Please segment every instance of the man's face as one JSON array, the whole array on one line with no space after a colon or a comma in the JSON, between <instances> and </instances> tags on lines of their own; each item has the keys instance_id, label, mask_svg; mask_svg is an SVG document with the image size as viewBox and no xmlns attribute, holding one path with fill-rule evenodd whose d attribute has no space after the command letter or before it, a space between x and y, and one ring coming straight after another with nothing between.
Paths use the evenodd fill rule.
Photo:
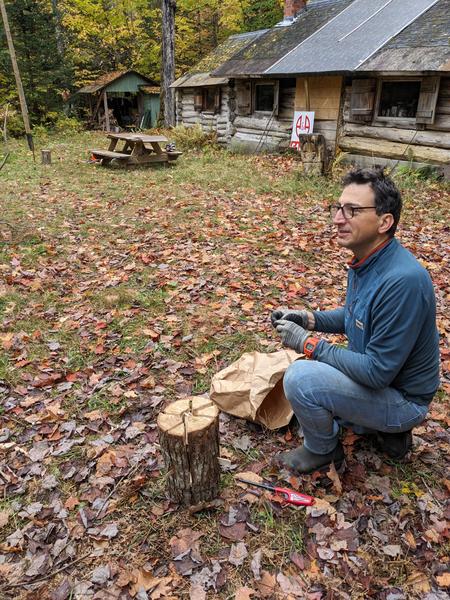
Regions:
<instances>
[{"instance_id":1,"label":"man's face","mask_svg":"<svg viewBox=\"0 0 450 600\"><path fill-rule=\"evenodd\" d=\"M377 215L375 208L375 194L369 184L358 184L352 183L344 188L339 201L340 206L348 205L356 209L352 218L346 218L340 209L332 220L337 229L337 242L341 246L352 250L356 258L360 259L368 255L375 247L386 239L387 225L385 215Z\"/></svg>"}]
</instances>

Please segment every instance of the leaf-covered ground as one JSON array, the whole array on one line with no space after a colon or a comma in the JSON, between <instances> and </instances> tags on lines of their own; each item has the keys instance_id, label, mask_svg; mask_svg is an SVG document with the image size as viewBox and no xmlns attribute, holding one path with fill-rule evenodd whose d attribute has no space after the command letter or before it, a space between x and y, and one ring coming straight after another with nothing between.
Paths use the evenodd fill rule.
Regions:
<instances>
[{"instance_id":1,"label":"leaf-covered ground","mask_svg":"<svg viewBox=\"0 0 450 600\"><path fill-rule=\"evenodd\" d=\"M449 302L450 298L450 197L446 186L403 174L397 178L405 193L405 211L399 237L429 269L436 288L442 357L442 385L426 422L415 430L413 451L404 462L385 461L365 438L345 433L346 470L293 478L271 468L271 456L300 442L294 429L272 432L223 414L221 418L221 450L223 469L219 502L195 514L170 503L165 496L165 477L156 428L156 414L169 402L186 395L207 393L212 375L248 350L272 351L280 347L267 319L271 308L282 305L329 309L343 302L347 255L336 247L325 208L339 193L339 179L302 178L295 158L287 156L235 156L215 150L186 154L175 167L132 171L107 170L86 163L87 148L105 144L92 134L40 141L53 151L53 166L33 165L22 145L13 144L11 157L0 173L1 220L12 226L1 225L0 342L0 599L220 598L224 599L285 598L315 600L355 598L445 600L450 584L448 531L450 346ZM246 472L289 485L317 498L312 508L285 507L264 494L252 495L235 483L234 474Z\"/></svg>"}]
</instances>

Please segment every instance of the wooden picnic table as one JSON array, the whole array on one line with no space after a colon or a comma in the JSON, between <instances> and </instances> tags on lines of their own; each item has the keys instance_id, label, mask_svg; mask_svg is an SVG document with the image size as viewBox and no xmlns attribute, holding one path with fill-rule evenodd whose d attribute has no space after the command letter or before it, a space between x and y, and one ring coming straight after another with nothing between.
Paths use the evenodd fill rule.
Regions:
<instances>
[{"instance_id":1,"label":"wooden picnic table","mask_svg":"<svg viewBox=\"0 0 450 600\"><path fill-rule=\"evenodd\" d=\"M109 165L112 161L126 167L131 166L135 166L146 165L154 163L167 163L175 161L182 153L178 151L168 151L162 148L160 144L167 144L168 140L165 136L159 135L148 135L140 133L120 132L122 133L110 133L106 136L111 140L107 150L99 149L94 149L90 150L93 157L97 159L101 159L102 165ZM124 142L123 146L121 150L117 150L118 142Z\"/></svg>"}]
</instances>

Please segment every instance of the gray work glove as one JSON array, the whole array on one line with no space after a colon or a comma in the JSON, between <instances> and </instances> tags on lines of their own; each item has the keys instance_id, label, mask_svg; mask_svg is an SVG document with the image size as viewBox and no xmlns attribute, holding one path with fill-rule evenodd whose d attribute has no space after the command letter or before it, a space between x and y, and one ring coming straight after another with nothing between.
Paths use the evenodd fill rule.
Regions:
<instances>
[{"instance_id":1,"label":"gray work glove","mask_svg":"<svg viewBox=\"0 0 450 600\"><path fill-rule=\"evenodd\" d=\"M295 310L281 309L277 309L271 312L271 324L275 329L279 320L285 320L290 321L306 329L309 329L308 324L309 320L308 316L308 312L305 310Z\"/></svg>"},{"instance_id":2,"label":"gray work glove","mask_svg":"<svg viewBox=\"0 0 450 600\"><path fill-rule=\"evenodd\" d=\"M283 319L277 321L276 326L276 331L280 334L283 345L294 350L299 353L304 353L304 345L307 339L311 337L311 333L301 326L291 321Z\"/></svg>"}]
</instances>

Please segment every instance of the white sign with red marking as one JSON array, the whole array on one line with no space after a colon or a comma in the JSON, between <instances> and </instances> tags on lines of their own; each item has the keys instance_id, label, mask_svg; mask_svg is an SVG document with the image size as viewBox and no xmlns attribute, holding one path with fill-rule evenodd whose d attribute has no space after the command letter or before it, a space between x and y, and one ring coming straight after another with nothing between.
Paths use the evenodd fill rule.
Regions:
<instances>
[{"instance_id":1,"label":"white sign with red marking","mask_svg":"<svg viewBox=\"0 0 450 600\"><path fill-rule=\"evenodd\" d=\"M314 123L314 119L315 113L306 111L295 111L294 116L293 125L291 138L290 147L300 149L299 135L311 135L313 132Z\"/></svg>"}]
</instances>

